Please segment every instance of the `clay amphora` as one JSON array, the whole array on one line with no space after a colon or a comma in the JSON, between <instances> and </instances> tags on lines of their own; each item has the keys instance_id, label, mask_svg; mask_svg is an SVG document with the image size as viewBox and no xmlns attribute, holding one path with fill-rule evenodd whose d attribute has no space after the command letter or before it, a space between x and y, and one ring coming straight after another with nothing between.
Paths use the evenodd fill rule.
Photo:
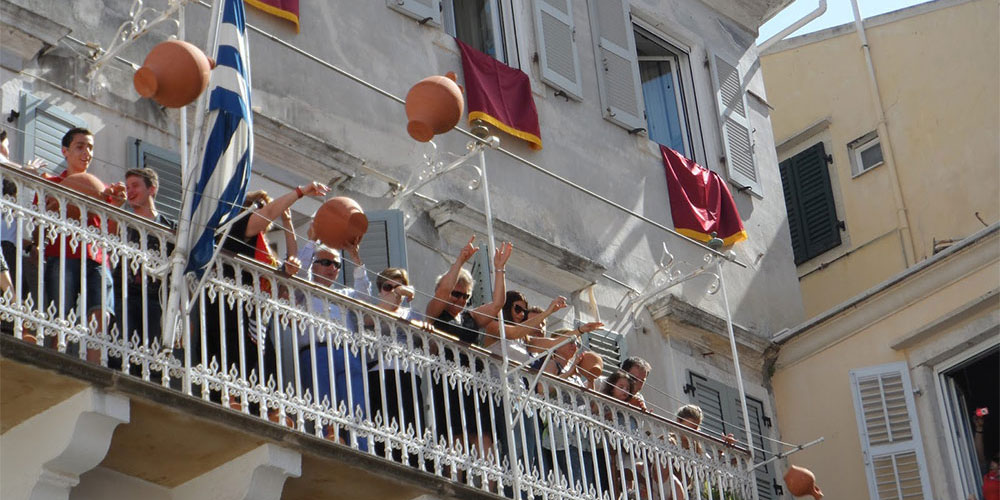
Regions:
<instances>
[{"instance_id":1,"label":"clay amphora","mask_svg":"<svg viewBox=\"0 0 1000 500\"><path fill-rule=\"evenodd\" d=\"M206 88L209 82L210 72L214 64L198 47L185 41L177 40L169 40L156 45L147 56L142 67L134 74L133 83L136 91L144 97L150 98L165 107L176 108L182 107L194 101Z\"/></svg>"},{"instance_id":2,"label":"clay amphora","mask_svg":"<svg viewBox=\"0 0 1000 500\"><path fill-rule=\"evenodd\" d=\"M101 199L101 194L105 188L104 183L94 175L85 172L70 175L61 181L60 185L96 199ZM68 204L66 212L67 218L78 220L82 217L80 208L72 204Z\"/></svg>"},{"instance_id":3,"label":"clay amphora","mask_svg":"<svg viewBox=\"0 0 1000 500\"><path fill-rule=\"evenodd\" d=\"M823 494L819 488L815 483L815 476L810 470L800 467L792 465L785 475L784 480L789 492L796 497L800 496L811 495L817 500L822 498Z\"/></svg>"},{"instance_id":4,"label":"clay amphora","mask_svg":"<svg viewBox=\"0 0 1000 500\"><path fill-rule=\"evenodd\" d=\"M435 134L440 134L451 130L459 121L463 112L464 104L461 87L456 83L456 74L450 71L446 76L432 76L424 79L415 84L409 91L406 98L405 109L409 121L407 128L409 135L417 141L424 142L430 141Z\"/></svg>"},{"instance_id":5,"label":"clay amphora","mask_svg":"<svg viewBox=\"0 0 1000 500\"><path fill-rule=\"evenodd\" d=\"M333 249L340 249L355 245L359 242L366 232L368 227L368 220L359 204L350 197L335 197L327 201L317 210L312 225L317 239L327 246Z\"/></svg>"}]
</instances>

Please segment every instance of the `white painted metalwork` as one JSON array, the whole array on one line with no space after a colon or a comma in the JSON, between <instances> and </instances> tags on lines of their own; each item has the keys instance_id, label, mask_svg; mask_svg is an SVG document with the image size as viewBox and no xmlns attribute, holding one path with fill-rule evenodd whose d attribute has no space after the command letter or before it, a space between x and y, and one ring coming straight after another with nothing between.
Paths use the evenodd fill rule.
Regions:
<instances>
[{"instance_id":1,"label":"white painted metalwork","mask_svg":"<svg viewBox=\"0 0 1000 500\"><path fill-rule=\"evenodd\" d=\"M509 383L504 384L505 360L480 348L460 343L422 323L403 320L374 306L363 293L354 296L284 275L254 261L223 254L209 271L205 286L193 295L197 311L181 320L182 348L163 351L156 331L163 320L153 304L165 304L169 246L176 237L166 228L4 165L0 175L18 194L0 199L0 215L16 227L18 245L12 289L4 291L0 303L0 324L16 338L80 357L96 364L260 418L454 481L512 498L579 499L753 498L755 488L751 455L720 440L558 379L511 364ZM87 259L70 259L69 251L87 246L105 253L108 262L96 276L102 282L113 274L116 283L137 282L141 287L97 288L101 301L137 306L142 321L129 321L129 310L101 305L87 312ZM45 297L46 286L62 289L78 275L83 292L78 296ZM81 208L90 226L66 217L69 203ZM57 254L33 264L25 252L42 253L47 243ZM58 269L54 283L45 283L46 269ZM158 250L150 250L153 238L160 242ZM185 280L189 291L193 291L193 279ZM492 446L476 436L489 436Z\"/></svg>"}]
</instances>

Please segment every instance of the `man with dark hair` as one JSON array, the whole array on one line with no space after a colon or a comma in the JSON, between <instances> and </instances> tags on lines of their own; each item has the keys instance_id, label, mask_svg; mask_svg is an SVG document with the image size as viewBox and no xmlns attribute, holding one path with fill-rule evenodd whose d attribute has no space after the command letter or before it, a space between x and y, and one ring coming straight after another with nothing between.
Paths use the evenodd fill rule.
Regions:
<instances>
[{"instance_id":1,"label":"man with dark hair","mask_svg":"<svg viewBox=\"0 0 1000 500\"><path fill-rule=\"evenodd\" d=\"M125 334L127 340L131 341L133 335L138 334L140 338L150 342L161 337L162 308L161 303L161 280L147 275L141 272L133 272L123 261L115 270L114 275L117 282L116 295L120 297L125 294L116 309L116 314L121 332ZM154 221L171 229L175 229L175 223L156 210L155 198L158 187L158 175L154 170L147 168L135 168L127 171L125 175L125 197L127 201L127 207L137 215ZM149 235L146 239L145 249L150 253L157 254L161 252L161 241L157 236ZM141 236L137 229L130 227L126 231L126 237L128 241L137 245L141 245ZM165 260L173 248L169 243L162 256ZM123 279L126 286L120 286Z\"/></svg>"},{"instance_id":2,"label":"man with dark hair","mask_svg":"<svg viewBox=\"0 0 1000 500\"><path fill-rule=\"evenodd\" d=\"M100 332L107 316L114 310L114 299L112 281L105 254L101 247L95 244L78 245L74 248L69 240L60 237L52 242L47 242L44 250L45 268L44 304L52 303L59 307L59 297L62 293L64 309L57 312L64 317L77 307L77 297L86 285L86 316L79 320L85 322L96 320ZM66 161L66 169L58 175L41 174L43 178L55 183L60 183L70 175L86 172L93 157L94 140L92 131L82 128L72 128L63 137L61 151ZM91 227L100 228L102 224L99 215L89 213L85 224ZM106 188L102 195L107 197L121 191L121 184ZM99 360L99 351L88 352L88 359ZM81 262L86 252L85 274L81 274ZM102 291L105 302L102 304ZM59 265L64 258L63 266Z\"/></svg>"},{"instance_id":3,"label":"man with dark hair","mask_svg":"<svg viewBox=\"0 0 1000 500\"><path fill-rule=\"evenodd\" d=\"M621 365L621 369L627 373L632 381L634 389L632 397L626 402L644 411L648 411L643 397L641 391L644 385L645 381L652 369L649 362L640 357L634 356L626 359Z\"/></svg>"}]
</instances>

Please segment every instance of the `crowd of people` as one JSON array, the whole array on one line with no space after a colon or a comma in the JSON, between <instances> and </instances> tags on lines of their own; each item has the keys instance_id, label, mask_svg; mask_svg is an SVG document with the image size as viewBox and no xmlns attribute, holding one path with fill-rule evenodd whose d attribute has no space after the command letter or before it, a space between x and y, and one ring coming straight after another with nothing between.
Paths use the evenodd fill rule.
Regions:
<instances>
[{"instance_id":1,"label":"crowd of people","mask_svg":"<svg viewBox=\"0 0 1000 500\"><path fill-rule=\"evenodd\" d=\"M501 243L492 255L493 290L481 305L469 306L475 282L466 265L480 250L473 237L463 246L447 271L436 279L433 295L422 313L410 307L416 293L406 269L390 267L375 273L367 270L360 254L360 239L340 250L317 242L311 223L301 247L292 225L290 208L303 197L324 197L330 190L316 181L272 199L263 190L246 194L243 212L219 239L223 251L270 266L278 276L302 278L334 294L368 303L392 318L346 308L328 295L290 292L284 287L227 263L222 265L223 277L290 301L352 334L367 330L479 374L495 368L467 349L474 345L528 368L514 380L529 391L555 398L604 422L635 427L634 417L599 410L594 402L552 383L540 383L532 373L542 372L575 387L603 395L637 411L649 411L641 392L653 366L641 357L630 357L615 369L606 370L602 356L581 346L581 336L604 327L599 321L547 332L547 320L568 305L563 297L554 298L545 309L530 305L522 292L506 289L506 265L514 250L510 243ZM190 350L193 364L218 366L223 374L235 367L245 376L255 372L261 385L279 374L281 336L294 335L294 366L302 395L351 415L360 415L419 437L431 436L437 442L459 445L482 456L517 457L528 470L541 470L542 477L606 491L629 489L636 479L620 481L614 450L603 449L611 444L581 436L560 418L544 418L520 404L508 412L492 398L443 376L434 376L397 356L363 352L348 343L337 343L307 327L294 331L262 324L261 316L220 294L202 295L191 317ZM162 280L121 259L115 267L99 244L72 245L67 238L18 233L10 221L3 220L0 283L2 292L21 282L23 295L38 294L36 303L55 307L61 314L82 309L99 332L107 325L146 345L161 337L164 293ZM157 210L158 175L146 167L126 171L123 181L110 183L99 196L105 201L173 230L176 224ZM87 171L93 157L94 137L89 130L74 127L61 140L66 169L57 175L42 173L37 161L21 167L54 183ZM329 423L316 432L333 440L419 467L418 453L344 427ZM128 242L166 257L174 246L130 226L120 232ZM266 234L277 223L284 229L286 258L276 256ZM85 225L118 233L116 224L88 211ZM412 324L451 341L429 342L397 324ZM351 286L337 281L346 257L354 263ZM257 404L237 397L227 400L232 407L260 413ZM122 358L111 356L107 365L141 375L139 366L122 367ZM3 162L9 164L5 131L1 136ZM4 182L4 196L18 196L12 183ZM89 349L86 358L100 362L101 350ZM212 400L224 401L220 390L211 390ZM44 201L49 210L59 209L51 198ZM516 421L512 443L506 430ZM682 423L694 421L688 408ZM41 287L32 280L43 275Z\"/></svg>"}]
</instances>

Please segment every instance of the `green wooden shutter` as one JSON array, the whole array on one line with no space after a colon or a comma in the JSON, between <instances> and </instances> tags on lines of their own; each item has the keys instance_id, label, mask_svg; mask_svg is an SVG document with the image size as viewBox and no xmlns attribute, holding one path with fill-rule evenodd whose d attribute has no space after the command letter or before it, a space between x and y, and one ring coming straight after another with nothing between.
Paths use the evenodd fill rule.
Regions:
<instances>
[{"instance_id":1,"label":"green wooden shutter","mask_svg":"<svg viewBox=\"0 0 1000 500\"><path fill-rule=\"evenodd\" d=\"M83 119L72 114L53 104L27 93L22 93L17 127L24 132L20 160L23 165L37 157L45 160L48 165L45 169L48 173L55 174L61 173L65 167L65 160L61 151L61 139L69 129L76 127L88 127Z\"/></svg>"},{"instance_id":2,"label":"green wooden shutter","mask_svg":"<svg viewBox=\"0 0 1000 500\"><path fill-rule=\"evenodd\" d=\"M140 139L128 137L128 168L150 168L158 174L159 184L155 200L157 210L173 221L179 220L181 208L182 182L181 175L180 154L153 145Z\"/></svg>"},{"instance_id":3,"label":"green wooden shutter","mask_svg":"<svg viewBox=\"0 0 1000 500\"><path fill-rule=\"evenodd\" d=\"M477 307L493 300L493 277L491 260L492 256L489 255L488 246L483 244L473 257L471 272L473 279L473 288L471 292L471 296L468 302L468 307L473 308Z\"/></svg>"},{"instance_id":4,"label":"green wooden shutter","mask_svg":"<svg viewBox=\"0 0 1000 500\"><path fill-rule=\"evenodd\" d=\"M785 199L793 250L797 265L841 244L840 230L828 167L824 144L820 142L800 153L780 163L779 167Z\"/></svg>"}]
</instances>

